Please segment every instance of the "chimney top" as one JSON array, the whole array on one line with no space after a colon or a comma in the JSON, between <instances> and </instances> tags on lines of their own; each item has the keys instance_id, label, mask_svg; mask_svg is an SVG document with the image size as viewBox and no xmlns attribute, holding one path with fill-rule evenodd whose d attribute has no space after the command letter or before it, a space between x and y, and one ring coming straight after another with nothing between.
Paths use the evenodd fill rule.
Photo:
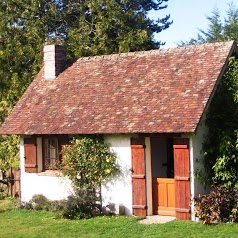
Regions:
<instances>
[{"instance_id":1,"label":"chimney top","mask_svg":"<svg viewBox=\"0 0 238 238\"><path fill-rule=\"evenodd\" d=\"M62 71L65 66L67 61L66 54L66 47L61 45L45 45L44 48L44 79L47 80L52 80L56 78Z\"/></svg>"}]
</instances>

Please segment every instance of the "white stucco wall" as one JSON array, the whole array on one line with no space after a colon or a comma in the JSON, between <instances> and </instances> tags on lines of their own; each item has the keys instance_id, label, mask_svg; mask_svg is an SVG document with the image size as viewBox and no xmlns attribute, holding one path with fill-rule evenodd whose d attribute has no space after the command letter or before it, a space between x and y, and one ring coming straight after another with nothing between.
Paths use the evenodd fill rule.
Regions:
<instances>
[{"instance_id":1,"label":"white stucco wall","mask_svg":"<svg viewBox=\"0 0 238 238\"><path fill-rule=\"evenodd\" d=\"M207 134L207 129L205 125L205 116L203 116L197 128L196 133L183 135L185 137L189 138L190 140L190 146L189 144L190 152L190 161L191 191L191 212L192 210L191 216L192 220L195 220L194 204L193 199L199 194L206 194L209 190L209 186L205 187L198 178L196 174L197 174L197 171L201 171L203 170L203 166L202 162L203 158L203 153L202 149L204 140Z\"/></svg>"},{"instance_id":2,"label":"white stucco wall","mask_svg":"<svg viewBox=\"0 0 238 238\"><path fill-rule=\"evenodd\" d=\"M205 119L204 116L198 126L196 133L194 134L192 138L193 148L194 170L195 175L196 173L198 171L203 171L203 162L202 164L203 158L203 149L202 151L204 141L208 131L206 126L205 125ZM194 195L196 196L201 193L207 193L209 188L209 186L208 184L206 189L199 179L195 176L194 180L195 182L194 191Z\"/></svg>"},{"instance_id":3,"label":"white stucco wall","mask_svg":"<svg viewBox=\"0 0 238 238\"><path fill-rule=\"evenodd\" d=\"M102 187L102 201L104 206L109 204L122 205L125 207L125 213L129 215L132 214L132 196L131 173L131 160L130 135L106 135L105 139L111 146L111 150L115 152L117 156L117 161L119 165L120 169L120 174L110 182L103 186ZM42 172L42 153L41 146L42 142L40 138L37 139L37 158L39 170L39 173L26 173L24 166L25 161L24 156L24 149L23 138L21 138L20 150L21 170L21 195L23 201L29 201L34 194L43 194L48 198L52 200L57 200L67 198L67 196L71 194L73 190L70 184L70 181L56 174L57 173Z\"/></svg>"},{"instance_id":4,"label":"white stucco wall","mask_svg":"<svg viewBox=\"0 0 238 238\"><path fill-rule=\"evenodd\" d=\"M105 135L105 140L111 145L111 149L116 153L117 157L117 161L120 167L120 174L110 182L103 186L102 187L102 201L104 206L111 204L119 205L123 205L125 208L125 212L128 216L132 214L132 195L131 172L131 154L130 139L130 135Z\"/></svg>"},{"instance_id":5,"label":"white stucco wall","mask_svg":"<svg viewBox=\"0 0 238 238\"><path fill-rule=\"evenodd\" d=\"M52 200L57 200L66 198L72 191L72 189L70 185L70 181L62 177L47 173L26 173L25 170L24 165L25 161L24 154L24 147L23 138L21 138L20 146L21 178L21 197L22 201L29 201L35 193L36 194L42 194L46 196L48 198ZM41 141L37 140L38 144L37 149L37 158L38 162L41 160L42 162L42 153L40 149L40 142ZM39 168L42 168L42 163L39 163Z\"/></svg>"}]
</instances>

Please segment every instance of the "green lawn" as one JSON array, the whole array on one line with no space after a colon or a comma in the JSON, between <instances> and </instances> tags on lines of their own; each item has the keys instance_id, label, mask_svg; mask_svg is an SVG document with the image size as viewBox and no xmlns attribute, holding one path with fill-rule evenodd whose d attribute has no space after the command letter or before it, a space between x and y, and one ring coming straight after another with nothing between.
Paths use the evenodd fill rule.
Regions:
<instances>
[{"instance_id":1,"label":"green lawn","mask_svg":"<svg viewBox=\"0 0 238 238\"><path fill-rule=\"evenodd\" d=\"M238 237L238 224L229 224L213 225L209 226L194 222L180 221L174 221L164 224L143 225L138 223L136 218L130 217L98 217L86 220L74 220L72 221L58 218L55 213L40 211L14 210L0 212L0 238L18 238L22 237L27 238L32 237L36 238L37 237L42 238L46 237L55 238L88 237L86 238L97 237L109 238L124 237L168 237L179 238L192 237L196 238L200 237L204 238L207 237L211 238L214 237L219 238L226 237Z\"/></svg>"}]
</instances>

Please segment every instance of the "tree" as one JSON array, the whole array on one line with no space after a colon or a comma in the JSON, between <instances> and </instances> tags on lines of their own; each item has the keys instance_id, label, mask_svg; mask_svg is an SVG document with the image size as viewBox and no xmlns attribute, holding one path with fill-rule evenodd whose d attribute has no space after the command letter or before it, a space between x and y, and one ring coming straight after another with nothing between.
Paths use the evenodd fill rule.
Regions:
<instances>
[{"instance_id":1,"label":"tree","mask_svg":"<svg viewBox=\"0 0 238 238\"><path fill-rule=\"evenodd\" d=\"M153 34L159 32L168 28L172 22L169 21L170 16L166 16L155 20L149 19L148 12L151 10L159 11L167 7L168 0L59 0L2 0L0 3L0 125L4 119L42 66L42 50L45 43L58 43L67 45L69 57L73 58L87 55L106 54L139 50L143 50L159 48L162 43L154 41ZM5 160L7 157L6 145L11 144L11 139L16 144L12 137L1 137L0 142L1 151L6 153L0 153L0 160Z\"/></svg>"},{"instance_id":2,"label":"tree","mask_svg":"<svg viewBox=\"0 0 238 238\"><path fill-rule=\"evenodd\" d=\"M214 9L210 16L207 16L207 20L209 21L208 29L205 30L199 29L199 33L197 36L197 38L193 38L188 41L183 42L183 41L179 43L180 46L183 45L200 44L208 42L210 43L215 42L233 40L238 42L238 8L234 4L230 4L227 13L226 17L222 20L220 13L218 9Z\"/></svg>"},{"instance_id":3,"label":"tree","mask_svg":"<svg viewBox=\"0 0 238 238\"><path fill-rule=\"evenodd\" d=\"M148 12L152 10L157 11L167 7L164 3L168 1L166 0L153 1L149 0L132 0L116 1L96 0L92 0L78 6L78 13L75 13L72 9L72 5L66 7L67 11L72 18L76 19L67 33L66 41L69 45L72 56L104 54L133 51L146 50L159 48L162 43L154 41L153 37L153 33L157 33L168 28L172 22L169 21L170 16L160 18L155 21L148 17Z\"/></svg>"}]
</instances>

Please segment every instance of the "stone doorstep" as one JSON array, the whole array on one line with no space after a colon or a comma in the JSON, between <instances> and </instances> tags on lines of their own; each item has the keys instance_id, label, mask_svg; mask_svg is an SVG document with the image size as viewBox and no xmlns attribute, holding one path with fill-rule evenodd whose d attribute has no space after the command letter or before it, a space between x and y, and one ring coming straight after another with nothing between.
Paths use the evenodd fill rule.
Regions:
<instances>
[{"instance_id":1,"label":"stone doorstep","mask_svg":"<svg viewBox=\"0 0 238 238\"><path fill-rule=\"evenodd\" d=\"M139 221L140 224L161 224L169 222L175 220L176 218L172 216L164 216L158 215L155 215L151 216L146 216L146 218Z\"/></svg>"}]
</instances>

